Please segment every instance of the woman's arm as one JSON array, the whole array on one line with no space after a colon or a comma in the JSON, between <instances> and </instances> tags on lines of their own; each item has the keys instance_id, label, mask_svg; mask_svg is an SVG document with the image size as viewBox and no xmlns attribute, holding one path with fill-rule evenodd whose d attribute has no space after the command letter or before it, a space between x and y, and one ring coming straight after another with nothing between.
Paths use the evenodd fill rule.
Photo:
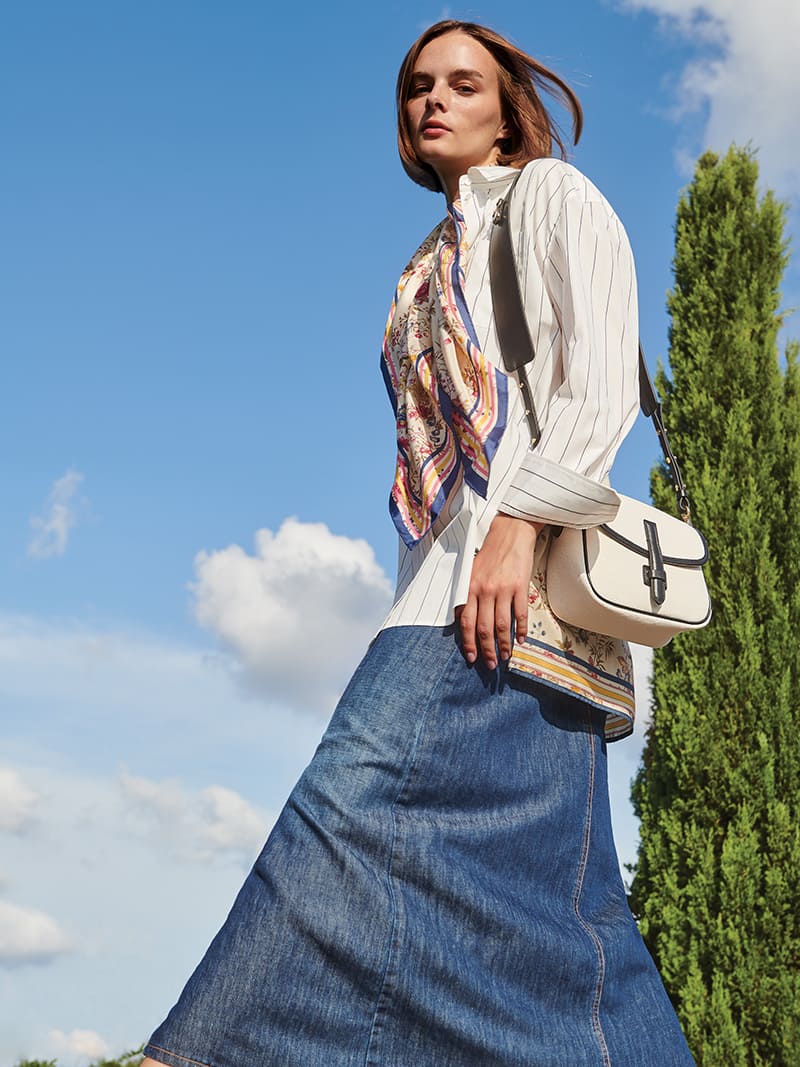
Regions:
<instances>
[{"instance_id":1,"label":"woman's arm","mask_svg":"<svg viewBox=\"0 0 800 1067\"><path fill-rule=\"evenodd\" d=\"M586 199L578 190L566 196L553 226L542 262L543 280L561 328L562 383L548 405L539 445L528 453L513 480L473 566L468 599L458 615L464 654L473 663L479 652L487 666L494 669L498 657L509 658L512 647L510 622L513 616L518 641L526 637L529 579L537 533L547 524L587 527L614 518L619 497L602 483L638 410L638 323L635 275L630 245L620 222L600 195ZM520 249L520 271L524 278L525 258L535 253L531 246Z\"/></svg>"},{"instance_id":2,"label":"woman's arm","mask_svg":"<svg viewBox=\"0 0 800 1067\"><path fill-rule=\"evenodd\" d=\"M626 233L614 212L598 194L588 200L576 192L564 199L541 263L543 280L561 328L562 380L555 394L549 399L539 444L525 456L499 509L502 513L580 529L613 519L619 503L616 494L604 483L620 445L635 420L639 406L638 379L638 310L634 262ZM519 254L521 272L534 249L522 247Z\"/></svg>"}]
</instances>

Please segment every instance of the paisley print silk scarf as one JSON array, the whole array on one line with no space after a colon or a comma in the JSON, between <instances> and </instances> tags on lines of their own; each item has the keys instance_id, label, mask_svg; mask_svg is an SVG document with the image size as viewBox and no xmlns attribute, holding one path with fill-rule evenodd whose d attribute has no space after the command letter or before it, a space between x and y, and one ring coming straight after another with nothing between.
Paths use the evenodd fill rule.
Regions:
<instances>
[{"instance_id":1,"label":"paisley print silk scarf","mask_svg":"<svg viewBox=\"0 0 800 1067\"><path fill-rule=\"evenodd\" d=\"M387 319L381 367L397 420L397 466L389 501L392 518L405 544L410 548L426 535L462 477L468 486L486 498L490 465L505 428L508 404L508 378L485 358L480 348L464 296L463 258L466 252L464 218L456 205L450 205L448 217L424 240L402 275Z\"/></svg>"}]
</instances>

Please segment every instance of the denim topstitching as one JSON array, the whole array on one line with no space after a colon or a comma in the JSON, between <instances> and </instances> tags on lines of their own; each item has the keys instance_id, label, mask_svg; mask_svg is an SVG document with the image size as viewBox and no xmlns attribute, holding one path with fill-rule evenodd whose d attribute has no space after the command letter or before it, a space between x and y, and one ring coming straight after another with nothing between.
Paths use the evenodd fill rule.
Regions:
<instances>
[{"instance_id":1,"label":"denim topstitching","mask_svg":"<svg viewBox=\"0 0 800 1067\"><path fill-rule=\"evenodd\" d=\"M146 1048L153 1049L166 1054L185 1063L191 1064L195 1067L211 1067L211 1065L187 1057L156 1045L148 1044Z\"/></svg>"}]
</instances>

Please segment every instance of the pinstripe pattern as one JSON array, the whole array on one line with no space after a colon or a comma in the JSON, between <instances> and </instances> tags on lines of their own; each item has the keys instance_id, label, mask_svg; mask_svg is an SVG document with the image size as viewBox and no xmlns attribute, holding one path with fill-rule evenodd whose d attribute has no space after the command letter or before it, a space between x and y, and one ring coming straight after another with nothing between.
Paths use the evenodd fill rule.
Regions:
<instances>
[{"instance_id":1,"label":"pinstripe pattern","mask_svg":"<svg viewBox=\"0 0 800 1067\"><path fill-rule=\"evenodd\" d=\"M527 374L543 434L535 451L530 449L530 434L517 387L510 388L507 426L492 462L485 499L460 481L430 532L411 550L400 544L396 600L384 625L448 625L456 607L466 601L472 562L497 512L580 529L610 520L616 512L619 498L606 483L615 454L638 413L637 298L633 260L625 232L610 206L592 183L570 165L550 158L529 163L519 180L511 203L510 224L527 318L537 357ZM554 619L554 627L535 648L517 645L512 666L624 717L608 724L610 737L628 731L633 712L633 690L624 668L615 680L598 672L586 641ZM503 367L494 327L488 261L492 213L515 172L506 167L473 168L461 180L461 207L467 232L464 292L480 348L489 361ZM610 659L630 661L622 642Z\"/></svg>"}]
</instances>

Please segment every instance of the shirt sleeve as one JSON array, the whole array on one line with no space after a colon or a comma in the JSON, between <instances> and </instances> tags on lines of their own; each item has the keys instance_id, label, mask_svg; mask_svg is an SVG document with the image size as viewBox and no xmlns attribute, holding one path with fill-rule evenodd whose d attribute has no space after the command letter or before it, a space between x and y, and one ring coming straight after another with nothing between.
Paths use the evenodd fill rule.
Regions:
<instances>
[{"instance_id":1,"label":"shirt sleeve","mask_svg":"<svg viewBox=\"0 0 800 1067\"><path fill-rule=\"evenodd\" d=\"M612 520L620 504L617 494L605 483L615 456L638 411L638 317L635 273L630 246L623 227L605 201L568 197L561 207L542 265L544 282L560 322L563 380L546 408L540 441L526 456L516 472L499 508L502 513L558 525L584 528Z\"/></svg>"}]
</instances>

